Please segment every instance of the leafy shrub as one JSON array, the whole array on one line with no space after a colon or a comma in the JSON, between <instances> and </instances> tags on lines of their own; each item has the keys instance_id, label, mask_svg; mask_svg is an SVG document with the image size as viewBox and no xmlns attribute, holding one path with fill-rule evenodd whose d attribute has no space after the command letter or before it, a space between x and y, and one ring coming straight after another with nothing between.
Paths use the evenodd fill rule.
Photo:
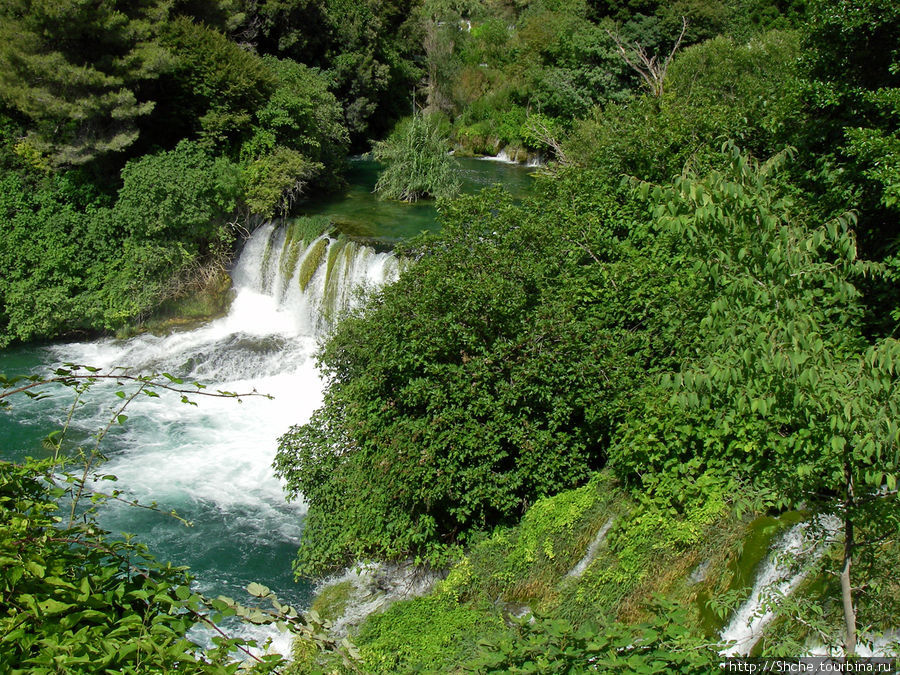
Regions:
<instances>
[{"instance_id":1,"label":"leafy shrub","mask_svg":"<svg viewBox=\"0 0 900 675\"><path fill-rule=\"evenodd\" d=\"M516 622L512 631L503 637L484 639L479 655L464 666L465 670L477 672L532 673L580 673L592 671L633 675L665 672L689 674L718 672L720 658L715 648L685 628L685 611L673 605L661 603L655 607L650 620L644 623L628 625L608 620L584 625L576 630L565 620L543 618L536 621L526 617Z\"/></svg>"},{"instance_id":2,"label":"leafy shrub","mask_svg":"<svg viewBox=\"0 0 900 675\"><path fill-rule=\"evenodd\" d=\"M376 143L373 148L374 159L386 165L375 186L375 191L383 198L412 202L424 197L445 198L455 195L460 190L460 183L454 171L453 161L449 154L449 138L440 126L440 117L433 115L416 115L400 123L387 140Z\"/></svg>"},{"instance_id":3,"label":"leafy shrub","mask_svg":"<svg viewBox=\"0 0 900 675\"><path fill-rule=\"evenodd\" d=\"M281 440L276 465L293 495L302 494L310 506L297 572L315 574L358 557L441 556L449 543L466 540L474 531L514 520L536 499L583 484L606 460L606 447L635 389L690 345L694 330L693 280L678 270L671 237L650 235L645 224L633 222L634 213L602 188L585 190L597 176L576 170L549 185L543 198L527 209L516 207L497 190L446 205L441 235L419 243L408 255L419 259L396 283L380 292L359 315L342 321L323 350L320 360L328 385L324 404L308 424L292 428ZM674 301L684 310L675 317L668 309Z\"/></svg>"},{"instance_id":4,"label":"leafy shrub","mask_svg":"<svg viewBox=\"0 0 900 675\"><path fill-rule=\"evenodd\" d=\"M152 240L170 243L179 242L192 252L205 252L217 240L224 217L235 209L240 191L239 175L236 167L227 160L210 156L197 143L185 141L172 150L130 161L122 171L122 185L114 211L116 219L125 232L139 240Z\"/></svg>"},{"instance_id":5,"label":"leafy shrub","mask_svg":"<svg viewBox=\"0 0 900 675\"><path fill-rule=\"evenodd\" d=\"M167 77L178 92L178 108L167 111L177 129L185 127L183 120L189 123L188 133L193 132L197 140L206 148L224 147L239 140L248 133L254 111L261 107L275 87L275 75L258 55L242 48L217 30L194 22L189 17L181 16L169 22L163 32L161 43L172 52L174 63Z\"/></svg>"},{"instance_id":6,"label":"leafy shrub","mask_svg":"<svg viewBox=\"0 0 900 675\"><path fill-rule=\"evenodd\" d=\"M394 604L383 613L368 618L356 639L364 671L374 673L425 672L448 672L474 650L477 642L486 636L504 630L504 624L499 615L488 606L475 608L457 603L450 597L441 593Z\"/></svg>"},{"instance_id":7,"label":"leafy shrub","mask_svg":"<svg viewBox=\"0 0 900 675\"><path fill-rule=\"evenodd\" d=\"M250 212L268 218L288 212L294 200L304 193L306 186L325 167L320 163L312 161L300 153L283 147L277 147L274 151L250 163L244 171L245 191L245 200Z\"/></svg>"}]
</instances>

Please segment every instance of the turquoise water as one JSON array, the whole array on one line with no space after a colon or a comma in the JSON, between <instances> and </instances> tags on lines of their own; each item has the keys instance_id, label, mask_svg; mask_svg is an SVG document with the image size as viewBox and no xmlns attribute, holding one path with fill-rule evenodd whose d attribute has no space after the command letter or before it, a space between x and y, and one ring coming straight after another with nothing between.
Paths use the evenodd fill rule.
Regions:
<instances>
[{"instance_id":1,"label":"turquoise water","mask_svg":"<svg viewBox=\"0 0 900 675\"><path fill-rule=\"evenodd\" d=\"M44 372L66 361L105 368L128 367L137 372L166 372L230 391L274 394L272 401L257 397L235 400L195 398L196 406L181 404L178 396L140 397L127 409L128 422L113 428L101 447L108 459L101 472L119 476L114 487L144 503L157 502L163 511L174 509L194 525L188 528L169 516L116 503L105 506L100 514L100 525L113 532L129 532L148 545L157 558L190 567L201 592L242 598L244 586L255 580L270 587L283 599L304 607L310 600L311 586L292 580L291 564L302 535L305 505L285 502L281 486L270 470L278 439L292 424L304 422L321 401L322 386L313 362L319 328L308 315L317 311L315 293L323 293L325 279L301 293L295 284L264 276L263 268L280 269L282 265L264 266L266 239L260 233L247 243L233 272L236 296L228 315L201 327L164 336L142 335L126 340L103 340L20 347L0 351L0 371L8 375ZM372 162L355 161L350 176L351 186L345 195L303 204L300 212L328 214L345 230L390 243L436 227L434 206L426 202L410 205L380 201L371 193L378 169ZM1 458L44 457L41 439L62 425L72 400L70 391L61 386L50 398L36 402L20 397L9 411L0 412ZM88 445L92 435L106 424L121 403L114 384L96 386L76 412L67 446ZM515 196L523 196L531 179L525 168L493 162L460 160L467 192L493 183L505 183ZM328 282L352 285L364 281L383 283L397 267L390 255L359 247L348 260L346 277ZM268 229L268 242L278 234Z\"/></svg>"},{"instance_id":2,"label":"turquoise water","mask_svg":"<svg viewBox=\"0 0 900 675\"><path fill-rule=\"evenodd\" d=\"M432 201L424 200L410 204L379 199L373 192L378 176L379 165L372 160L356 159L351 162L348 178L349 188L341 194L310 200L299 205L297 210L304 215L328 215L345 234L391 242L403 240L426 230L435 231L438 227L436 210ZM501 185L517 199L526 196L533 180L531 175L534 170L523 166L469 158L456 159L464 193L470 194L494 185Z\"/></svg>"}]
</instances>

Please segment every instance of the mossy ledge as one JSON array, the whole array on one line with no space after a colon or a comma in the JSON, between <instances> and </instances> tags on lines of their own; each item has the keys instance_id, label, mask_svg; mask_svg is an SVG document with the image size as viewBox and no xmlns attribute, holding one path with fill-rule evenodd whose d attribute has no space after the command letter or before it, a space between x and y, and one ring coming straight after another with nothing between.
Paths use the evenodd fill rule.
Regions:
<instances>
[{"instance_id":1,"label":"mossy ledge","mask_svg":"<svg viewBox=\"0 0 900 675\"><path fill-rule=\"evenodd\" d=\"M158 335L163 335L179 330L190 330L202 324L223 316L227 313L233 299L233 294L231 278L223 265L204 273L201 280L193 282L163 301L149 317L142 321L124 326L116 332L116 337L122 339L146 332Z\"/></svg>"},{"instance_id":2,"label":"mossy ledge","mask_svg":"<svg viewBox=\"0 0 900 675\"><path fill-rule=\"evenodd\" d=\"M755 574L781 533L803 517L796 511L774 516L745 508L752 495L736 496L723 484L721 490L684 499L679 514L674 516L666 499L649 500L635 496L602 471L585 486L537 501L515 527L499 528L475 542L430 593L398 602L370 616L349 636L362 654L361 670L366 673L463 672L478 652L479 640L506 640L516 619L529 614L563 620L578 628L602 616L630 624L647 620L653 601L660 598L688 609L689 630L714 642L726 621L728 610L749 598ZM347 584L324 586L312 607L332 620L338 619L351 590ZM770 644L784 633L785 620L774 623L764 639ZM822 586L811 578L800 590ZM324 664L341 672L337 663Z\"/></svg>"}]
</instances>

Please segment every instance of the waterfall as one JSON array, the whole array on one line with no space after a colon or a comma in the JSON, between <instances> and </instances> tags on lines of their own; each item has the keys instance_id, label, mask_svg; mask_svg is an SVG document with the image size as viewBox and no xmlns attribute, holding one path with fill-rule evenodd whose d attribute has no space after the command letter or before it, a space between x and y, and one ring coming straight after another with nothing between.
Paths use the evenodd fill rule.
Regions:
<instances>
[{"instance_id":1,"label":"waterfall","mask_svg":"<svg viewBox=\"0 0 900 675\"><path fill-rule=\"evenodd\" d=\"M829 516L821 519L816 529L809 523L799 523L786 532L777 542L759 570L749 598L733 615L727 626L722 630L720 637L723 643L730 643L720 652L724 656L747 656L775 616L772 606L781 597L787 596L797 588L834 539L840 525L837 518Z\"/></svg>"},{"instance_id":2,"label":"waterfall","mask_svg":"<svg viewBox=\"0 0 900 675\"><path fill-rule=\"evenodd\" d=\"M400 263L392 253L376 252L373 248L342 237L334 238L324 234L309 240L293 233L290 227L280 227L270 224L257 230L248 241L232 275L238 301L243 291L265 296L275 308L302 335L318 335L328 328L341 313L355 306L361 290L393 282L400 272Z\"/></svg>"},{"instance_id":3,"label":"waterfall","mask_svg":"<svg viewBox=\"0 0 900 675\"><path fill-rule=\"evenodd\" d=\"M504 148L499 151L496 155L492 156L488 155L480 157L478 158L487 161L494 161L507 164L519 164L516 160L510 157L506 149Z\"/></svg>"},{"instance_id":4,"label":"waterfall","mask_svg":"<svg viewBox=\"0 0 900 675\"><path fill-rule=\"evenodd\" d=\"M396 601L409 599L426 594L442 576L442 574L417 565L406 563L370 563L357 564L348 568L341 573L319 583L319 591L330 586L347 584L351 587L346 602L339 616L333 621L331 632L336 637L346 637L352 628L359 625L370 615L383 611Z\"/></svg>"},{"instance_id":5,"label":"waterfall","mask_svg":"<svg viewBox=\"0 0 900 675\"><path fill-rule=\"evenodd\" d=\"M569 578L577 578L583 575L587 568L594 559L599 548L605 538L613 523L613 518L609 518L599 530L589 545L584 556L566 575Z\"/></svg>"},{"instance_id":6,"label":"waterfall","mask_svg":"<svg viewBox=\"0 0 900 675\"><path fill-rule=\"evenodd\" d=\"M110 339L54 345L48 349L47 368L69 361L106 369L126 366L134 373L164 373L207 385L209 390L270 393L275 398L245 397L241 403L228 399L193 397L195 405L182 405L178 396L138 397L129 405L127 423L110 432L103 450L108 459L101 472L116 475L124 497L146 504L156 501L165 512L172 508L195 525L189 529L162 514L111 503L99 513L100 525L111 532L133 532L160 559L190 566L200 592L248 599L243 589L252 580L265 584L293 606L308 604L311 588L293 582L290 566L300 541L306 508L302 502L288 504L271 467L280 436L293 424L304 423L321 403L323 386L314 362L317 340L342 312L358 303L358 289L388 283L399 275L396 256L341 237L300 236L296 228L268 225L259 228L247 241L233 269L234 300L227 314L198 328L162 336L144 334L125 340ZM120 402L115 382L97 384L77 413L74 430L85 439L104 426ZM70 399L60 396L30 403L29 411L49 428L58 426ZM271 631L253 628L254 634L289 642Z\"/></svg>"}]
</instances>

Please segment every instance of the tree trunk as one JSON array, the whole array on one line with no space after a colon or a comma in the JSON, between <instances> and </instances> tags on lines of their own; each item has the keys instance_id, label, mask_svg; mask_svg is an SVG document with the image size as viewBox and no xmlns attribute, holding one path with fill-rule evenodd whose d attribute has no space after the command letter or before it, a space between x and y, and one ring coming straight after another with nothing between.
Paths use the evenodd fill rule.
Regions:
<instances>
[{"instance_id":1,"label":"tree trunk","mask_svg":"<svg viewBox=\"0 0 900 675\"><path fill-rule=\"evenodd\" d=\"M852 476L848 469L847 474L847 488L844 518L844 541L843 564L840 577L845 626L845 657L854 657L856 650L856 615L853 602L850 570L854 543L853 534L853 524L851 512L853 501L853 485Z\"/></svg>"}]
</instances>

